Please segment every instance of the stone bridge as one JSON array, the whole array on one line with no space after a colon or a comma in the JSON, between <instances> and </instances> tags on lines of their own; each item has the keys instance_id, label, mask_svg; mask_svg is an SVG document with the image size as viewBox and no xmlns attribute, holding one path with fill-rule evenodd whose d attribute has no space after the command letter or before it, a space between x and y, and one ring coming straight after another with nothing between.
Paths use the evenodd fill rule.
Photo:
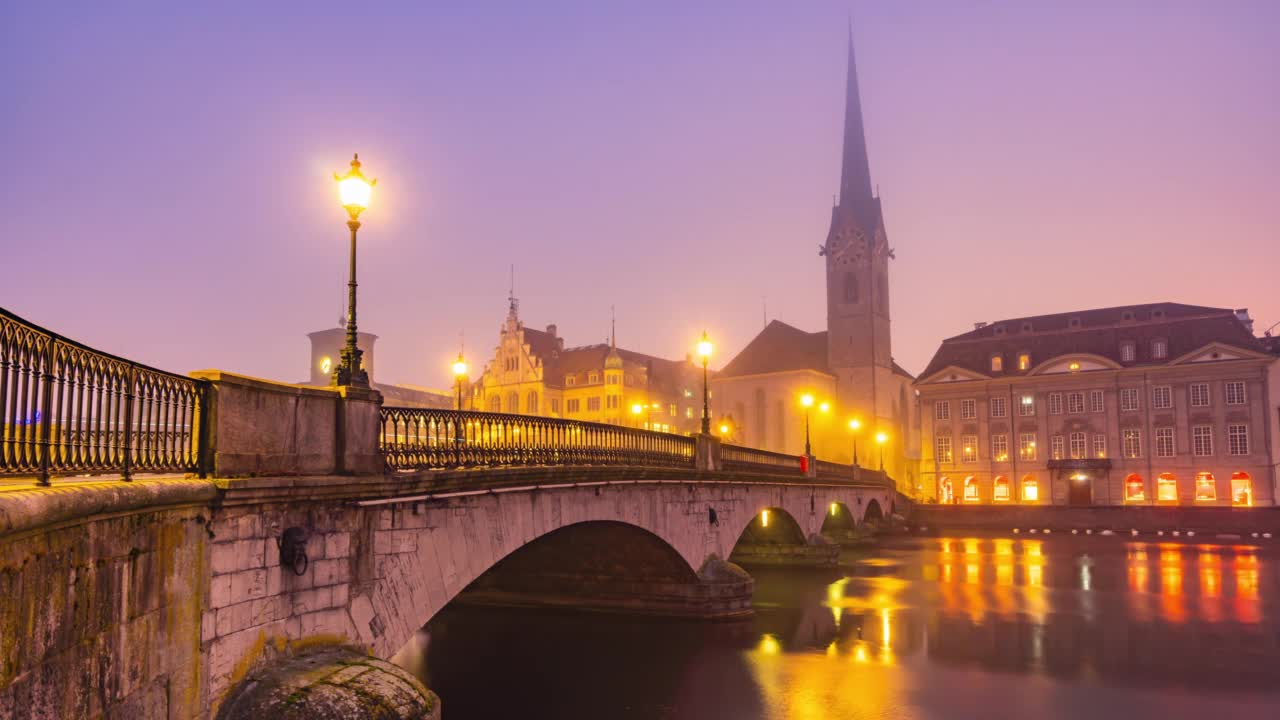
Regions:
<instances>
[{"instance_id":1,"label":"stone bridge","mask_svg":"<svg viewBox=\"0 0 1280 720\"><path fill-rule=\"evenodd\" d=\"M344 647L389 660L439 611L452 601L572 606L709 618L750 612L751 578L735 563L832 563L835 544L858 524L896 509L902 500L882 474L725 446L708 437L686 438L597 426L460 414L424 417L383 407L375 392L285 385L207 371L171 396L197 398L190 411L147 415L189 419L189 426L126 425L126 430L72 433L59 428L57 389L32 395L48 412L38 433L4 426L4 472L12 481L0 486L0 718L211 718L263 670L321 648ZM125 464L76 465L84 445L110 445L112 438L125 438ZM18 364L8 353L0 370L0 399ZM168 456L190 473L139 475L140 470L161 469ZM193 442L193 459L164 449L172 442ZM353 680L372 669L358 663L333 676ZM129 438L155 445L145 458ZM16 480L26 470L44 483Z\"/></svg>"}]
</instances>

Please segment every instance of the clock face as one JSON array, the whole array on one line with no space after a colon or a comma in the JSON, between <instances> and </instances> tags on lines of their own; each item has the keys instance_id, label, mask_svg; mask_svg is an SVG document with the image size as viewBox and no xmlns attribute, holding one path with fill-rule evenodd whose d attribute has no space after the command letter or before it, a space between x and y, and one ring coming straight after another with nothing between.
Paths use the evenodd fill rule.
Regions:
<instances>
[{"instance_id":1,"label":"clock face","mask_svg":"<svg viewBox=\"0 0 1280 720\"><path fill-rule=\"evenodd\" d=\"M326 375L330 373L332 369L332 359L327 356L321 359L320 366L321 372Z\"/></svg>"}]
</instances>

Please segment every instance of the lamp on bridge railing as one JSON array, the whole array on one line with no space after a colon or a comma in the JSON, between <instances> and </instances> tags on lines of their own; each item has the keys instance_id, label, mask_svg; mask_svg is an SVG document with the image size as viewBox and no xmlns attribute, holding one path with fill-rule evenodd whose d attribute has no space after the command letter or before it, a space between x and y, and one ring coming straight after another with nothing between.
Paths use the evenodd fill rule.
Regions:
<instances>
[{"instance_id":1,"label":"lamp on bridge railing","mask_svg":"<svg viewBox=\"0 0 1280 720\"><path fill-rule=\"evenodd\" d=\"M697 353L701 360L703 372L703 406L701 422L701 434L710 436L710 421L708 375L708 367L709 359L713 351L713 346L705 329L697 346Z\"/></svg>"},{"instance_id":2,"label":"lamp on bridge railing","mask_svg":"<svg viewBox=\"0 0 1280 720\"><path fill-rule=\"evenodd\" d=\"M815 400L812 394L806 393L801 395L800 399L800 403L804 409L805 431L805 444L804 453L806 457L811 456L810 430L809 425L809 409L814 405Z\"/></svg>"},{"instance_id":3,"label":"lamp on bridge railing","mask_svg":"<svg viewBox=\"0 0 1280 720\"><path fill-rule=\"evenodd\" d=\"M884 472L884 447L888 440L888 435L882 431L876 432L875 440L880 449L880 471Z\"/></svg>"},{"instance_id":4,"label":"lamp on bridge railing","mask_svg":"<svg viewBox=\"0 0 1280 720\"><path fill-rule=\"evenodd\" d=\"M849 428L853 435L853 462L854 466L858 466L858 435L862 425L860 419L856 418L851 418L848 423Z\"/></svg>"},{"instance_id":5,"label":"lamp on bridge railing","mask_svg":"<svg viewBox=\"0 0 1280 720\"><path fill-rule=\"evenodd\" d=\"M462 396L463 386L467 376L468 368L463 355L462 351L460 351L456 361L453 363L452 368L455 379L456 390L457 394L457 409L462 411Z\"/></svg>"},{"instance_id":6,"label":"lamp on bridge railing","mask_svg":"<svg viewBox=\"0 0 1280 720\"><path fill-rule=\"evenodd\" d=\"M361 365L362 352L358 347L356 299L357 294L356 267L357 232L360 226L358 217L369 205L372 189L376 182L365 177L360 170L361 164L356 153L350 164L350 168L344 176L334 175L339 187L340 201L349 214L348 226L350 230L350 266L346 345L341 352L341 360L333 373L333 385L365 387L369 385L368 375Z\"/></svg>"}]
</instances>

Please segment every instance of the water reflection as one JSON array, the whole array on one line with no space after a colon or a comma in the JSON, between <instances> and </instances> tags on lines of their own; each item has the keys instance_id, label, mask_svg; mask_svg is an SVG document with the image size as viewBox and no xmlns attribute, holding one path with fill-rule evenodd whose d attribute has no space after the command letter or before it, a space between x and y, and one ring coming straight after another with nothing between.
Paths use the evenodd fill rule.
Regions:
<instances>
[{"instance_id":1,"label":"water reflection","mask_svg":"<svg viewBox=\"0 0 1280 720\"><path fill-rule=\"evenodd\" d=\"M897 541L866 556L848 555L844 570L832 574L756 569L756 616L747 622L726 624L682 623L547 614L531 611L449 609L431 627L423 676L442 695L450 720L508 715L567 718L857 718L1134 717L1268 717L1280 700L1280 559L1251 546L1135 542L1116 538L1055 537L1042 539L968 537ZM1039 676L1036 682L1017 681L1019 703L1009 703L1010 674Z\"/></svg>"}]
</instances>

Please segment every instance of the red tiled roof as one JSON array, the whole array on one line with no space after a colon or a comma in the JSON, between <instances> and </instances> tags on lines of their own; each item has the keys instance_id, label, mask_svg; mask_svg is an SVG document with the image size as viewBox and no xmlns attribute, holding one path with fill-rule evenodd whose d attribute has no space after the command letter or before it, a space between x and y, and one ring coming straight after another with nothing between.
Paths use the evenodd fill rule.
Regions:
<instances>
[{"instance_id":1,"label":"red tiled roof","mask_svg":"<svg viewBox=\"0 0 1280 720\"><path fill-rule=\"evenodd\" d=\"M989 376L991 356L998 354L1004 358L1004 375L1016 375L1015 358L1020 353L1030 353L1033 367L1058 356L1082 353L1098 355L1121 363L1120 347L1123 341L1135 342L1136 361L1125 365L1162 364L1212 342L1219 342L1249 350L1262 351L1261 344L1237 317L1234 310L1164 302L1142 305L1124 306L1001 320L944 340L920 378L926 378L952 365ZM1155 338L1167 340L1167 353L1164 359L1152 358L1152 342Z\"/></svg>"}]
</instances>

